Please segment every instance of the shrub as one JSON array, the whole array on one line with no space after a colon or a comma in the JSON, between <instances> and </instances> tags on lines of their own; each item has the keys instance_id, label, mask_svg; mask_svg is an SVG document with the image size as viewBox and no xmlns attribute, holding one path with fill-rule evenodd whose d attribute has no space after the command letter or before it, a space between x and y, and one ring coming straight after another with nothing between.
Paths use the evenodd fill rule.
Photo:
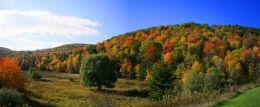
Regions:
<instances>
[{"instance_id":1,"label":"shrub","mask_svg":"<svg viewBox=\"0 0 260 107\"><path fill-rule=\"evenodd\" d=\"M212 92L213 90L217 90L220 89L221 85L220 73L217 68L213 67L210 68L209 69L208 67L207 72L204 77L204 91L207 92L207 91Z\"/></svg>"},{"instance_id":2,"label":"shrub","mask_svg":"<svg viewBox=\"0 0 260 107\"><path fill-rule=\"evenodd\" d=\"M29 71L29 75L30 79L35 80L39 80L43 77L42 76L39 71L40 70L35 69L37 68L30 67Z\"/></svg>"},{"instance_id":3,"label":"shrub","mask_svg":"<svg viewBox=\"0 0 260 107\"><path fill-rule=\"evenodd\" d=\"M23 105L25 102L23 94L15 90L7 89L8 88L4 88L0 89L0 106L16 106Z\"/></svg>"},{"instance_id":4,"label":"shrub","mask_svg":"<svg viewBox=\"0 0 260 107\"><path fill-rule=\"evenodd\" d=\"M221 87L222 82L221 78L221 74L218 70L218 69L214 67L211 67L206 70L206 73L201 73L203 72L198 73L190 71L187 72L184 77L185 81L183 81L184 83L185 88L192 93L197 92L211 92L215 90L219 90Z\"/></svg>"},{"instance_id":5,"label":"shrub","mask_svg":"<svg viewBox=\"0 0 260 107\"><path fill-rule=\"evenodd\" d=\"M24 84L24 78L22 78L21 73L20 67L17 62L15 58L0 58L0 87L14 88L18 88L19 89L23 88Z\"/></svg>"},{"instance_id":6,"label":"shrub","mask_svg":"<svg viewBox=\"0 0 260 107\"><path fill-rule=\"evenodd\" d=\"M188 83L188 88L192 93L195 92L202 92L203 90L203 84L204 86L203 81L204 83L203 78L204 77L200 74L193 74L191 77L191 78Z\"/></svg>"}]
</instances>

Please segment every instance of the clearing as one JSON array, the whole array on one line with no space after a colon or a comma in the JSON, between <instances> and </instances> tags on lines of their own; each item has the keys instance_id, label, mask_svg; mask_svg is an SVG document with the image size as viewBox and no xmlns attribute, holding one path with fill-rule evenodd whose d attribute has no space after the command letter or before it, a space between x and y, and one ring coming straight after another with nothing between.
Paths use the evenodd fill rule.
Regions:
<instances>
[{"instance_id":1,"label":"clearing","mask_svg":"<svg viewBox=\"0 0 260 107\"><path fill-rule=\"evenodd\" d=\"M119 79L115 84L115 88L111 89L105 89L101 92L96 92L96 88L92 88L86 87L80 84L80 78L78 74L57 73L55 72L44 72L43 77L41 81L33 81L29 80L26 84L26 90L29 92L25 95L33 101L38 102L42 105L47 106L54 106L71 107L86 106L90 104L95 106L100 105L106 105L108 104L114 106L135 106L132 104L136 104L147 101L147 87L147 83L142 81L134 80Z\"/></svg>"}]
</instances>

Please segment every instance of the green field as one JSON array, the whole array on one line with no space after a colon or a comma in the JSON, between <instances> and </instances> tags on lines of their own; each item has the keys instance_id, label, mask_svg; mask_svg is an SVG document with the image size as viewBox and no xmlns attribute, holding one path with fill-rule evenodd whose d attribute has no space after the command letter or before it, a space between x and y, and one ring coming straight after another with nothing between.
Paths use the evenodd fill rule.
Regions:
<instances>
[{"instance_id":1,"label":"green field","mask_svg":"<svg viewBox=\"0 0 260 107\"><path fill-rule=\"evenodd\" d=\"M30 99L41 104L36 106L43 106L41 105L47 106L71 107L86 106L90 104L95 106L99 106L103 104L105 106L108 104L114 106L124 106L122 107L135 106L132 104L137 104L144 101L147 101L147 98L144 98L147 96L146 89L147 83L142 81L134 80L119 79L115 84L115 88L111 89L105 89L101 92L96 91L96 88L92 88L86 87L80 84L80 79L78 74L57 73L51 72L45 72L43 78L39 81L31 81L29 80L26 84L26 89L29 93L25 95ZM74 80L69 80L68 78L72 78Z\"/></svg>"},{"instance_id":2,"label":"green field","mask_svg":"<svg viewBox=\"0 0 260 107\"><path fill-rule=\"evenodd\" d=\"M252 89L245 92L240 93L226 101L220 103L219 106L222 107L260 107L260 87L259 87Z\"/></svg>"}]
</instances>

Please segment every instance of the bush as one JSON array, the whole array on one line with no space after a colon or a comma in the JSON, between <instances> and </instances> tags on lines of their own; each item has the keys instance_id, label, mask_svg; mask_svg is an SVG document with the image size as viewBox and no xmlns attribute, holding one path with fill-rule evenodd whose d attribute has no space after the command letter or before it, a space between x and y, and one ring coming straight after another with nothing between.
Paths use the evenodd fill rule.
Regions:
<instances>
[{"instance_id":1,"label":"bush","mask_svg":"<svg viewBox=\"0 0 260 107\"><path fill-rule=\"evenodd\" d=\"M17 62L15 58L0 58L0 87L15 88L19 89L23 88L24 84L24 78L22 78L21 73L20 67Z\"/></svg>"},{"instance_id":2,"label":"bush","mask_svg":"<svg viewBox=\"0 0 260 107\"><path fill-rule=\"evenodd\" d=\"M217 68L213 67L210 68L209 69L208 67L207 72L204 77L204 91L207 92L212 92L214 90L219 90L221 86L221 82L220 73Z\"/></svg>"},{"instance_id":3,"label":"bush","mask_svg":"<svg viewBox=\"0 0 260 107\"><path fill-rule=\"evenodd\" d=\"M187 79L186 86L187 90L193 93L196 92L211 92L215 90L219 90L221 87L222 82L220 76L221 78L221 75L217 68L213 67L211 67L207 69L206 73L197 73L189 72L191 73Z\"/></svg>"},{"instance_id":4,"label":"bush","mask_svg":"<svg viewBox=\"0 0 260 107\"><path fill-rule=\"evenodd\" d=\"M7 89L8 88L4 88L0 89L0 106L17 106L25 104L25 102L23 94L15 90Z\"/></svg>"},{"instance_id":5,"label":"bush","mask_svg":"<svg viewBox=\"0 0 260 107\"><path fill-rule=\"evenodd\" d=\"M202 92L203 90L204 81L203 80L203 76L200 74L194 74L190 77L192 78L190 79L188 84L188 88L192 93L195 92Z\"/></svg>"},{"instance_id":6,"label":"bush","mask_svg":"<svg viewBox=\"0 0 260 107\"><path fill-rule=\"evenodd\" d=\"M35 80L39 80L43 77L42 76L39 71L40 70L35 69L37 68L30 67L29 71L29 75L30 79Z\"/></svg>"}]
</instances>

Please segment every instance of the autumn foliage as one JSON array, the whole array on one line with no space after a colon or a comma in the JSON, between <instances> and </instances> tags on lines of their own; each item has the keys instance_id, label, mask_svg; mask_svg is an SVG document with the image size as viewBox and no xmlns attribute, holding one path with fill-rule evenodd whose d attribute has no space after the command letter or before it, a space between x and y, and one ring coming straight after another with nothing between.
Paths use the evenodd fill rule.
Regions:
<instances>
[{"instance_id":1,"label":"autumn foliage","mask_svg":"<svg viewBox=\"0 0 260 107\"><path fill-rule=\"evenodd\" d=\"M248 77L250 70L255 70L255 66L260 62L260 29L252 28L234 25L221 25L211 26L206 24L188 23L184 23L186 24L163 26L158 26L126 33L122 34L92 45L86 45L80 48L73 45L68 48L55 48L48 50L31 51L18 54L18 60L22 70L27 70L31 67L35 67L43 71L53 71L78 73L82 61L82 57L86 57L93 54L106 53L111 61L115 61L117 66L119 67L118 76L121 78L146 80L143 78L151 78L153 73L152 66L159 63L164 66L172 72L172 76L181 79L186 75L184 71L188 71L192 70L201 73L206 73L207 68L211 68L215 71L219 71L222 75L221 79L229 81L224 83L231 83L229 80L240 81L237 83L241 83L251 81ZM197 70L191 65L201 65L201 69ZM181 70L177 70L178 66L182 65Z\"/></svg>"},{"instance_id":2,"label":"autumn foliage","mask_svg":"<svg viewBox=\"0 0 260 107\"><path fill-rule=\"evenodd\" d=\"M16 88L21 89L24 85L24 80L21 75L21 71L19 66L15 58L0 58L0 86L2 86L10 88Z\"/></svg>"}]
</instances>

